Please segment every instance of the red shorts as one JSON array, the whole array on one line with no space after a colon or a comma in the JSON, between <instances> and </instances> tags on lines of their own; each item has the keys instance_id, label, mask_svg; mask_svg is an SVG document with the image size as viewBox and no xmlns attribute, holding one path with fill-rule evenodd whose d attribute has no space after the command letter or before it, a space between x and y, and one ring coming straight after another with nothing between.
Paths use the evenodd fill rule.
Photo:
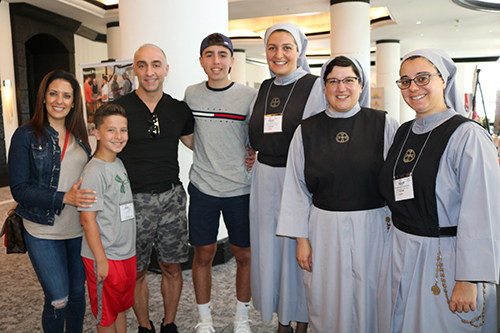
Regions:
<instances>
[{"instance_id":1,"label":"red shorts","mask_svg":"<svg viewBox=\"0 0 500 333\"><path fill-rule=\"evenodd\" d=\"M87 258L82 258L85 266L90 303L93 314L97 320L97 324L103 326L109 326L115 322L118 314L130 308L134 303L134 295L137 271L136 256L125 260L108 260L109 266L108 276L100 283L96 283L97 268L95 261Z\"/></svg>"}]
</instances>

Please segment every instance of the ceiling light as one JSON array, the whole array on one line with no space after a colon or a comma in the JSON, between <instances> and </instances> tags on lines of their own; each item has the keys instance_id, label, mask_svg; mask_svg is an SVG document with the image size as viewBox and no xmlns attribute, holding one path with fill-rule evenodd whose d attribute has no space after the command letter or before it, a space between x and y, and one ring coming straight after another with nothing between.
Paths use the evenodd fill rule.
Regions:
<instances>
[{"instance_id":1,"label":"ceiling light","mask_svg":"<svg viewBox=\"0 0 500 333\"><path fill-rule=\"evenodd\" d=\"M330 12L319 13L315 12L311 13L305 13L298 15L288 15L261 17L256 18L229 20L229 37L251 38L257 36L264 38L265 32L268 27L276 23L283 22L291 22L297 24L303 33L307 34L322 33L327 33L331 30L330 19ZM377 28L387 25L395 23L386 7L374 7L370 9L371 30L375 24Z\"/></svg>"},{"instance_id":2,"label":"ceiling light","mask_svg":"<svg viewBox=\"0 0 500 333\"><path fill-rule=\"evenodd\" d=\"M97 1L102 3L103 4L107 6L116 5L120 4L119 3L119 0L97 0Z\"/></svg>"},{"instance_id":3,"label":"ceiling light","mask_svg":"<svg viewBox=\"0 0 500 333\"><path fill-rule=\"evenodd\" d=\"M386 7L374 7L370 8L370 20L375 20L390 16Z\"/></svg>"},{"instance_id":4,"label":"ceiling light","mask_svg":"<svg viewBox=\"0 0 500 333\"><path fill-rule=\"evenodd\" d=\"M56 0L59 2L73 7L77 9L94 15L100 18L104 18L106 11L106 10L95 5L90 3L74 0Z\"/></svg>"},{"instance_id":5,"label":"ceiling light","mask_svg":"<svg viewBox=\"0 0 500 333\"><path fill-rule=\"evenodd\" d=\"M306 53L307 56L330 56L331 52L330 48L327 49L325 48L321 49L308 49Z\"/></svg>"}]
</instances>

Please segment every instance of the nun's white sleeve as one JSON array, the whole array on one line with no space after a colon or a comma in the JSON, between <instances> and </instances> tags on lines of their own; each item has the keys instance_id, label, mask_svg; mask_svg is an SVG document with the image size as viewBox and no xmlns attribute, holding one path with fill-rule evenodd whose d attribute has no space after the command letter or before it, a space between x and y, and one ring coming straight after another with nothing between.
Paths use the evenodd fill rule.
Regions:
<instances>
[{"instance_id":1,"label":"nun's white sleeve","mask_svg":"<svg viewBox=\"0 0 500 333\"><path fill-rule=\"evenodd\" d=\"M399 123L396 119L387 114L386 115L385 123L384 140L384 161L386 158L389 150L392 143L397 130L398 129L400 124Z\"/></svg>"},{"instance_id":2,"label":"nun's white sleeve","mask_svg":"<svg viewBox=\"0 0 500 333\"><path fill-rule=\"evenodd\" d=\"M281 236L285 236L299 238L308 238L308 224L311 206L312 206L312 197L306 187L304 175L304 152L301 128L299 124L294 134L289 150L283 188L281 205L276 234Z\"/></svg>"},{"instance_id":3,"label":"nun's white sleeve","mask_svg":"<svg viewBox=\"0 0 500 333\"><path fill-rule=\"evenodd\" d=\"M468 122L460 126L453 134L444 153L437 179L436 186L438 205L438 214L441 226L453 225L453 221L457 221L456 254L456 264L455 279L465 281L483 281L495 283L499 282L500 248L500 170L494 144L486 131L475 124Z\"/></svg>"}]
</instances>

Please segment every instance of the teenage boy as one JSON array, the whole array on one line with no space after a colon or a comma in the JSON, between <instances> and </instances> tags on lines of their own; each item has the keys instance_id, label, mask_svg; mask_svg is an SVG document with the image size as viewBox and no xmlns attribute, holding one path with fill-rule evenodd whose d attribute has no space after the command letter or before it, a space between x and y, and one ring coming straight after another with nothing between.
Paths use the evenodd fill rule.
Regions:
<instances>
[{"instance_id":1,"label":"teenage boy","mask_svg":"<svg viewBox=\"0 0 500 333\"><path fill-rule=\"evenodd\" d=\"M229 236L229 241L237 263L236 288L237 300L236 313L234 321L234 332L243 333L250 333L248 314L251 295L250 284L250 270L249 211L250 173L247 167L255 156L248 156L246 147L248 135L248 118L251 103L257 91L253 88L231 81L228 76L234 61L232 41L221 33L215 33L208 36L202 41L200 49L200 63L207 75L208 80L187 88L184 99L195 117L193 166L190 171L190 183L188 189L190 195L189 218L189 242L195 247L192 272L196 299L198 305L200 320L196 328L198 333L215 333L210 311L211 275L211 267L217 248L217 238L220 214L222 212Z\"/></svg>"},{"instance_id":2,"label":"teenage boy","mask_svg":"<svg viewBox=\"0 0 500 333\"><path fill-rule=\"evenodd\" d=\"M126 320L125 311L134 305L134 293L137 270L135 253L136 227L132 194L126 171L122 162L116 156L126 144L128 139L127 126L127 120L124 109L118 105L108 104L100 107L94 115L95 133L98 144L94 157L86 166L83 171L83 183L96 191L97 202L92 204L90 208L78 208L81 213L80 218L84 231L81 253L85 267L90 302L93 313L97 320L97 329L98 333L117 332L126 332Z\"/></svg>"}]
</instances>

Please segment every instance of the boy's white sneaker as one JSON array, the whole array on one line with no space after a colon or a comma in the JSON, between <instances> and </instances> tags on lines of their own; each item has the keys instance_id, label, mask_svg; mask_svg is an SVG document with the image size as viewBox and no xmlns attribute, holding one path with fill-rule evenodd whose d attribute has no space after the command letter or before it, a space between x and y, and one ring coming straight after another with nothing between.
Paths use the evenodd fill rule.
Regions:
<instances>
[{"instance_id":1,"label":"boy's white sneaker","mask_svg":"<svg viewBox=\"0 0 500 333\"><path fill-rule=\"evenodd\" d=\"M250 319L249 321L248 317L236 317L233 323L234 333L251 333L251 330L249 325Z\"/></svg>"},{"instance_id":2,"label":"boy's white sneaker","mask_svg":"<svg viewBox=\"0 0 500 333\"><path fill-rule=\"evenodd\" d=\"M210 318L206 319L201 319L195 327L196 331L196 333L215 333L215 328L214 330L212 319Z\"/></svg>"}]
</instances>

